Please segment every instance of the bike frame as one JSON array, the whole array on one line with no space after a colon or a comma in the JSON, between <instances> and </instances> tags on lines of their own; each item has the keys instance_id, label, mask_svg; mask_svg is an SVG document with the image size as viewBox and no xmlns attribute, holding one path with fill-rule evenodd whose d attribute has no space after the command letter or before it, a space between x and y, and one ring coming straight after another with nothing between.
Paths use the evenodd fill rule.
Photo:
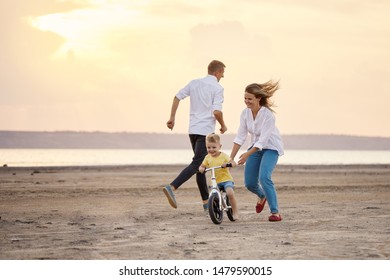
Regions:
<instances>
[{"instance_id":1,"label":"bike frame","mask_svg":"<svg viewBox=\"0 0 390 280\"><path fill-rule=\"evenodd\" d=\"M217 193L219 200L219 208L226 211L231 206L227 206L225 200L225 198L222 198L221 190L219 188L216 181L215 172L216 169L223 168L222 166L214 166L216 167L212 167L205 169L205 172L211 171L211 181L212 187L209 196L210 198L212 194Z\"/></svg>"}]
</instances>

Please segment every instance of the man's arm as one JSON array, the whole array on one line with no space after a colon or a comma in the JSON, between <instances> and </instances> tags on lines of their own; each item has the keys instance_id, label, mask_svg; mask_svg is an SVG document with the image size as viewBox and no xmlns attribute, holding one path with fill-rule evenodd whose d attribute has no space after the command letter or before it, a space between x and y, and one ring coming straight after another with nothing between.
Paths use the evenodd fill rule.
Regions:
<instances>
[{"instance_id":1,"label":"man's arm","mask_svg":"<svg viewBox=\"0 0 390 280\"><path fill-rule=\"evenodd\" d=\"M220 133L223 134L227 131L227 128L224 122L223 115L222 111L215 110L213 113L216 120L217 120L221 127L220 129Z\"/></svg>"},{"instance_id":2,"label":"man's arm","mask_svg":"<svg viewBox=\"0 0 390 280\"><path fill-rule=\"evenodd\" d=\"M172 130L175 124L175 118L176 114L180 101L176 96L175 96L172 103L171 112L169 120L167 122L167 127Z\"/></svg>"}]
</instances>

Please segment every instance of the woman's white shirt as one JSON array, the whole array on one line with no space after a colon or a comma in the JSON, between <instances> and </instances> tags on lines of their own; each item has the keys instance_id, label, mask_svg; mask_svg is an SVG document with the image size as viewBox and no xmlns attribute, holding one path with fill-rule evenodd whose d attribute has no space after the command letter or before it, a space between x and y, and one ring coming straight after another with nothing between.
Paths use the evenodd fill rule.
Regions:
<instances>
[{"instance_id":1,"label":"woman's white shirt","mask_svg":"<svg viewBox=\"0 0 390 280\"><path fill-rule=\"evenodd\" d=\"M233 142L241 146L245 143L248 133L251 137L250 142L250 147L253 146L259 149L259 150L268 149L276 150L280 156L284 154L284 149L283 144L280 133L275 123L275 117L272 111L266 107L262 106L254 119L251 109L245 108L242 112L240 118L240 125L237 134Z\"/></svg>"}]
</instances>

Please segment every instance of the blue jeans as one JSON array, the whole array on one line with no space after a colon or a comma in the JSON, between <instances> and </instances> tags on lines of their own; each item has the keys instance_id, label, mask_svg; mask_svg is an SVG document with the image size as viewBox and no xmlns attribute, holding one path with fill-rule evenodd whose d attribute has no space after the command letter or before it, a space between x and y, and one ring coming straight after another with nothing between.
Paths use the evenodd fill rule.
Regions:
<instances>
[{"instance_id":1,"label":"blue jeans","mask_svg":"<svg viewBox=\"0 0 390 280\"><path fill-rule=\"evenodd\" d=\"M274 169L277 163L279 156L277 151L268 149L264 149L256 152L249 156L245 164L245 185L248 190L255 194L260 198L266 197L271 211L271 213L279 213L277 196L275 187L271 178Z\"/></svg>"}]
</instances>

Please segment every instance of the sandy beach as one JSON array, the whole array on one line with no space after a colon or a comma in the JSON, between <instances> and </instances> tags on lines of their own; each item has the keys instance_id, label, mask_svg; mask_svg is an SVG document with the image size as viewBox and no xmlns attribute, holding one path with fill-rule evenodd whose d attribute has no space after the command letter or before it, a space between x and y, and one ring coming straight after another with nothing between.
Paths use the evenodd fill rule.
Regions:
<instances>
[{"instance_id":1,"label":"sandy beach","mask_svg":"<svg viewBox=\"0 0 390 280\"><path fill-rule=\"evenodd\" d=\"M177 191L178 209L171 208L162 192L162 184L169 183L184 166L161 166L62 167L50 167L22 168L0 167L0 260L62 259L93 260L158 260L253 259L298 260L317 259L390 260L390 165L350 166L278 166L274 174L283 221L278 223L268 222L269 211L268 204L260 215L255 212L256 197L244 188L243 181L243 167L231 169L235 179L240 221L230 222L226 215L221 225L215 225L204 213L194 177Z\"/></svg>"}]
</instances>

